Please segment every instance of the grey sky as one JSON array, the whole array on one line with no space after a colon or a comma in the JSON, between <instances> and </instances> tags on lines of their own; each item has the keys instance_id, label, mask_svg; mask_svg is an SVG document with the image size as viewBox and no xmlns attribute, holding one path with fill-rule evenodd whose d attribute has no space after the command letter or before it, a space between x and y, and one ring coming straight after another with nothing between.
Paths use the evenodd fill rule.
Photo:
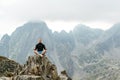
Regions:
<instances>
[{"instance_id":1,"label":"grey sky","mask_svg":"<svg viewBox=\"0 0 120 80\"><path fill-rule=\"evenodd\" d=\"M15 25L16 27L19 25L27 21L32 20L38 20L49 21L49 23L53 21L53 24L55 20L56 21L75 22L82 22L87 24L87 23L91 24L89 23L105 23L102 25L107 24L112 24L116 23L120 21L120 0L0 0L0 28L5 27L7 28L9 23L9 31L11 31L15 29ZM102 26L101 27L102 29Z\"/></svg>"}]
</instances>

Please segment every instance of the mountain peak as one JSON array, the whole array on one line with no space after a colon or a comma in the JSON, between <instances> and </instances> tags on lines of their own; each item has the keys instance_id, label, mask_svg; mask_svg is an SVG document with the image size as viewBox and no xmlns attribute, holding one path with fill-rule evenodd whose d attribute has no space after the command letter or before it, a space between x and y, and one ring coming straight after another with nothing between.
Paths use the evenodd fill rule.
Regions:
<instances>
[{"instance_id":1,"label":"mountain peak","mask_svg":"<svg viewBox=\"0 0 120 80\"><path fill-rule=\"evenodd\" d=\"M109 30L120 30L120 23L117 23L113 25Z\"/></svg>"},{"instance_id":2,"label":"mountain peak","mask_svg":"<svg viewBox=\"0 0 120 80\"><path fill-rule=\"evenodd\" d=\"M1 42L7 41L10 40L10 36L8 34L4 34L6 35L3 35L2 39L1 37Z\"/></svg>"},{"instance_id":3,"label":"mountain peak","mask_svg":"<svg viewBox=\"0 0 120 80\"><path fill-rule=\"evenodd\" d=\"M29 21L24 24L47 24L43 21Z\"/></svg>"},{"instance_id":4,"label":"mountain peak","mask_svg":"<svg viewBox=\"0 0 120 80\"><path fill-rule=\"evenodd\" d=\"M120 33L119 29L120 31L120 23L115 23L117 24L114 24L111 28L106 31L106 34L111 35L109 34L114 35L119 35Z\"/></svg>"},{"instance_id":5,"label":"mountain peak","mask_svg":"<svg viewBox=\"0 0 120 80\"><path fill-rule=\"evenodd\" d=\"M37 22L39 21L34 22L36 21L30 21L26 23L22 26L30 27L28 28L39 27L47 27L46 23L42 21Z\"/></svg>"},{"instance_id":6,"label":"mountain peak","mask_svg":"<svg viewBox=\"0 0 120 80\"><path fill-rule=\"evenodd\" d=\"M76 25L74 29L76 30L81 29L87 29L91 28L87 26L82 24L77 24L79 25Z\"/></svg>"},{"instance_id":7,"label":"mountain peak","mask_svg":"<svg viewBox=\"0 0 120 80\"><path fill-rule=\"evenodd\" d=\"M19 35L23 34L24 32L27 33L27 32L30 33L33 31L38 32L48 32L49 30L49 29L46 24L46 23L42 21L41 22L39 21L40 22L30 21L17 28L16 29L12 34L20 33ZM17 34L17 35L18 35L19 34Z\"/></svg>"},{"instance_id":8,"label":"mountain peak","mask_svg":"<svg viewBox=\"0 0 120 80\"><path fill-rule=\"evenodd\" d=\"M103 32L103 30L96 28L92 28L88 26L81 24L79 24L75 26L74 30L82 30L80 31L86 30L90 30L88 31L92 30L90 31L95 31L95 30Z\"/></svg>"}]
</instances>

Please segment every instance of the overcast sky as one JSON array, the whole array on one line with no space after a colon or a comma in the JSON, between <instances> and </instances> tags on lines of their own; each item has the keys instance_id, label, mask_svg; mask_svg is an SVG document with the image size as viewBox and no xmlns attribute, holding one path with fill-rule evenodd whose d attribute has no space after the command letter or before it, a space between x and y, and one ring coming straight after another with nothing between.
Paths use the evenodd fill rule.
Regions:
<instances>
[{"instance_id":1,"label":"overcast sky","mask_svg":"<svg viewBox=\"0 0 120 80\"><path fill-rule=\"evenodd\" d=\"M6 33L11 34L15 29L17 27L24 24L24 23L29 21L40 20L45 21L50 29L59 31L63 29L67 30L68 31L72 29L73 29L74 26L78 24L84 24L91 27L96 28L107 29L113 25L115 23L116 23L120 22L120 0L0 0L0 34L4 34Z\"/></svg>"}]
</instances>

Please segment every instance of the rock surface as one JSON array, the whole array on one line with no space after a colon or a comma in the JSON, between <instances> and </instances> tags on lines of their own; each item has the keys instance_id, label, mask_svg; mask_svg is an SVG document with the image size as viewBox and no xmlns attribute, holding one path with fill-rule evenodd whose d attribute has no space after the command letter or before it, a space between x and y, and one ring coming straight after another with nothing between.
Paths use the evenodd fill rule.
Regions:
<instances>
[{"instance_id":1,"label":"rock surface","mask_svg":"<svg viewBox=\"0 0 120 80\"><path fill-rule=\"evenodd\" d=\"M18 70L22 69L22 66L18 63L14 62L16 61L10 60L5 57L0 56L0 77L4 76L9 77L13 76L15 74L16 70Z\"/></svg>"},{"instance_id":2,"label":"rock surface","mask_svg":"<svg viewBox=\"0 0 120 80\"><path fill-rule=\"evenodd\" d=\"M66 72L67 71L62 71L60 75L58 75L57 69L55 65L50 62L46 56L42 57L38 56L34 55L36 56L29 56L27 61L25 62L27 63L22 66L19 64L15 62L4 57L0 57L0 80L71 80L68 76Z\"/></svg>"}]
</instances>

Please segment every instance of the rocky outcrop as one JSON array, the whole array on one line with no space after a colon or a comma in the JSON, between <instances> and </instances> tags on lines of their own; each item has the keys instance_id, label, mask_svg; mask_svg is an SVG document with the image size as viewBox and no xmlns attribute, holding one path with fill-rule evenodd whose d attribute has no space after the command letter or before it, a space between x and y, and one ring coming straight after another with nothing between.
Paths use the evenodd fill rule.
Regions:
<instances>
[{"instance_id":1,"label":"rocky outcrop","mask_svg":"<svg viewBox=\"0 0 120 80\"><path fill-rule=\"evenodd\" d=\"M50 62L46 56L42 57L38 56L34 55L36 56L29 56L27 61L25 62L27 63L22 66L17 63L15 63L15 62L4 57L3 58L2 60L0 57L0 62L2 66L0 66L0 70L1 72L0 77L1 75L0 80L71 80L68 76L66 72L67 71L62 71L60 75L58 75L57 69L55 65ZM5 69L6 71L4 71ZM5 72L7 71L7 73Z\"/></svg>"},{"instance_id":2,"label":"rocky outcrop","mask_svg":"<svg viewBox=\"0 0 120 80\"><path fill-rule=\"evenodd\" d=\"M5 57L0 56L0 77L4 76L8 77L12 77L11 76L15 75L16 70L21 70L22 68L22 66L14 61L12 60L10 60Z\"/></svg>"},{"instance_id":3,"label":"rocky outcrop","mask_svg":"<svg viewBox=\"0 0 120 80\"><path fill-rule=\"evenodd\" d=\"M50 62L47 58L47 57L40 58L42 57L39 56L29 56L29 57L25 65L24 66L24 67L21 72L17 73L20 75L29 75L42 76L40 77L35 77L37 78L41 78L42 79L43 78L45 80L48 78L55 80L56 80L60 77L58 75L56 66Z\"/></svg>"},{"instance_id":4,"label":"rocky outcrop","mask_svg":"<svg viewBox=\"0 0 120 80\"><path fill-rule=\"evenodd\" d=\"M67 72L65 70L61 72L60 76L61 80L72 80L67 74Z\"/></svg>"}]
</instances>

